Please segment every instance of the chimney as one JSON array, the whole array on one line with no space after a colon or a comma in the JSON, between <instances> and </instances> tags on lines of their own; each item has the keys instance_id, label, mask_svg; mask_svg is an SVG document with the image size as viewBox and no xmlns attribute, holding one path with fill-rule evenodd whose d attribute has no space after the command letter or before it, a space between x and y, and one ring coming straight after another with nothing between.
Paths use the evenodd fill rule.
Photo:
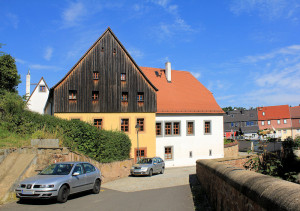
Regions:
<instances>
[{"instance_id":1,"label":"chimney","mask_svg":"<svg viewBox=\"0 0 300 211\"><path fill-rule=\"evenodd\" d=\"M28 74L26 76L26 99L27 101L30 95L30 70L28 70Z\"/></svg>"},{"instance_id":2,"label":"chimney","mask_svg":"<svg viewBox=\"0 0 300 211\"><path fill-rule=\"evenodd\" d=\"M165 70L166 78L168 82L171 82L171 63L170 62L166 62L165 65Z\"/></svg>"}]
</instances>

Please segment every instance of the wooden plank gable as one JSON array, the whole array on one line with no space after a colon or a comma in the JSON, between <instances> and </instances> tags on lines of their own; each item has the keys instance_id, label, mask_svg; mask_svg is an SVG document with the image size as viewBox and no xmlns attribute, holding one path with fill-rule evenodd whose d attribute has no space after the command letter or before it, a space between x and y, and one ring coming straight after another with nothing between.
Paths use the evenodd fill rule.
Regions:
<instances>
[{"instance_id":1,"label":"wooden plank gable","mask_svg":"<svg viewBox=\"0 0 300 211\"><path fill-rule=\"evenodd\" d=\"M58 84L53 87L54 91L54 112L58 113L73 112L82 112L86 113L103 112L156 112L156 88L143 73L111 30L108 28L104 33L85 54ZM140 92L144 93L144 101L143 105L137 102L137 94ZM121 99L122 93L128 93L128 103L122 103ZM76 95L76 100L70 100L68 94L73 91ZM126 82L121 81L121 74L126 74ZM96 71L100 76L96 81L93 77ZM98 99L93 101L92 95L98 93Z\"/></svg>"}]
</instances>

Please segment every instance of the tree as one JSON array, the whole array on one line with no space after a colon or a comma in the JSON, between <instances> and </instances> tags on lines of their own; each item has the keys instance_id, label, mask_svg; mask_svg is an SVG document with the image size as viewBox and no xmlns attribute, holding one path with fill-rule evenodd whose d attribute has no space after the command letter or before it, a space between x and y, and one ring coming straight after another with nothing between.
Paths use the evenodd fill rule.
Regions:
<instances>
[{"instance_id":1,"label":"tree","mask_svg":"<svg viewBox=\"0 0 300 211\"><path fill-rule=\"evenodd\" d=\"M0 55L0 91L6 90L10 92L17 92L17 87L20 82L20 76L18 73L17 68L15 62L15 60L11 55L3 53L4 54Z\"/></svg>"},{"instance_id":2,"label":"tree","mask_svg":"<svg viewBox=\"0 0 300 211\"><path fill-rule=\"evenodd\" d=\"M233 109L230 105L229 107L226 107L222 108L224 112L231 111L233 111Z\"/></svg>"}]
</instances>

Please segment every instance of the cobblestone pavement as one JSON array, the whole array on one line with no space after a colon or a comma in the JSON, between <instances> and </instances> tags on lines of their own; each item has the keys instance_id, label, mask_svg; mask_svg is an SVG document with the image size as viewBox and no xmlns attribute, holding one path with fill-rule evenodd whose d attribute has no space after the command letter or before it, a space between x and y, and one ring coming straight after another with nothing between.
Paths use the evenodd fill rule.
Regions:
<instances>
[{"instance_id":1,"label":"cobblestone pavement","mask_svg":"<svg viewBox=\"0 0 300 211\"><path fill-rule=\"evenodd\" d=\"M113 190L124 192L131 192L147 190L172 187L184 185L189 185L189 175L195 174L196 170L195 166L191 167L169 168L165 170L164 174L156 174L151 177L145 176L137 176L133 177L131 176L110 182L103 184L102 187Z\"/></svg>"}]
</instances>

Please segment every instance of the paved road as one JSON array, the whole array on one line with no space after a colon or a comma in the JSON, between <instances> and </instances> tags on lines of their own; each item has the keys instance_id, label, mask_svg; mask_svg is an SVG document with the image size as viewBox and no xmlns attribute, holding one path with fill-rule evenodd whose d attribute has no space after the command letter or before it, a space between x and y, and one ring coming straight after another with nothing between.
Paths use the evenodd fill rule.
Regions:
<instances>
[{"instance_id":1,"label":"paved road","mask_svg":"<svg viewBox=\"0 0 300 211\"><path fill-rule=\"evenodd\" d=\"M179 210L183 210L187 211L195 209L190 183L195 183L195 167L186 167L182 168L172 168L166 169L165 174L161 175L155 175L151 177L130 177L103 184L102 187L101 193L96 195L85 193L78 194L71 196L67 202L63 204L59 204L54 201L30 201L25 204L21 204L17 202L11 203L0 207L0 211L11 210L17 211L21 210L23 211L41 209L44 211L73 210L82 210L86 211L91 210L146 210L144 211L151 210L170 210L174 211Z\"/></svg>"}]
</instances>

